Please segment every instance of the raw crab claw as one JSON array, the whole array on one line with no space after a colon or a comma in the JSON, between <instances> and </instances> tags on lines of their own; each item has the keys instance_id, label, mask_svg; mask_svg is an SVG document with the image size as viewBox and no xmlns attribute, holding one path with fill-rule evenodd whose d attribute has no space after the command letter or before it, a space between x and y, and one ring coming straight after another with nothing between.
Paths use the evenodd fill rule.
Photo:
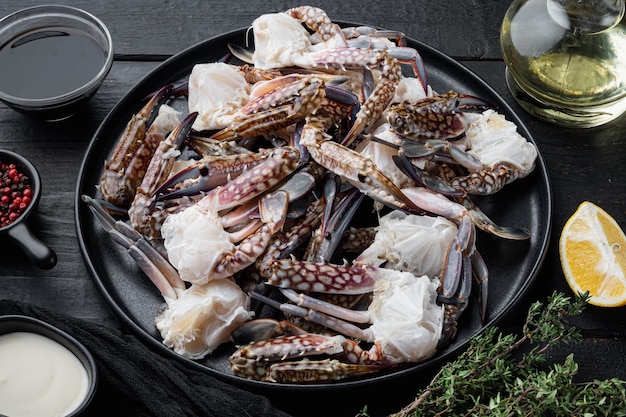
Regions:
<instances>
[{"instance_id":1,"label":"raw crab claw","mask_svg":"<svg viewBox=\"0 0 626 417\"><path fill-rule=\"evenodd\" d=\"M277 321L273 319L263 318L265 319L257 319L246 322L238 326L231 332L230 337L231 341L237 345L247 344L254 341L264 340L280 336L289 335L305 334L304 330L292 323L287 321Z\"/></svg>"},{"instance_id":2,"label":"raw crab claw","mask_svg":"<svg viewBox=\"0 0 626 417\"><path fill-rule=\"evenodd\" d=\"M125 248L141 269L165 298L172 299L177 299L177 292L185 289L185 284L180 278L178 273L142 235L137 232L127 224L111 217L103 206L101 201L92 198L86 195L81 196L82 201L86 203L103 228L110 234L113 240Z\"/></svg>"},{"instance_id":3,"label":"raw crab claw","mask_svg":"<svg viewBox=\"0 0 626 417\"><path fill-rule=\"evenodd\" d=\"M285 76L286 83L275 88L261 95L247 103L239 112L230 126L212 135L211 139L228 140L268 134L301 121L309 114L314 113L319 107L324 96L325 83L321 78L313 76L305 77L297 77L294 82L293 77Z\"/></svg>"},{"instance_id":4,"label":"raw crab claw","mask_svg":"<svg viewBox=\"0 0 626 417\"><path fill-rule=\"evenodd\" d=\"M390 55L402 63L407 64L412 68L413 73L417 78L426 92L428 88L428 81L426 68L422 58L418 51L413 48L399 46L397 47L392 47L387 49Z\"/></svg>"},{"instance_id":5,"label":"raw crab claw","mask_svg":"<svg viewBox=\"0 0 626 417\"><path fill-rule=\"evenodd\" d=\"M430 175L425 171L420 170L412 164L407 157L406 153L400 148L397 155L392 156L392 158L398 168L406 175L418 184L436 192L449 196L463 196L465 193L461 190L456 189L448 183L435 176Z\"/></svg>"},{"instance_id":6,"label":"raw crab claw","mask_svg":"<svg viewBox=\"0 0 626 417\"><path fill-rule=\"evenodd\" d=\"M234 374L250 379L263 380L274 382L317 382L327 380L337 380L352 376L362 375L393 367L394 363L378 364L385 359L380 346L376 345L369 351L365 351L354 341L339 335L326 335L311 333L289 322L266 319L257 319L239 325L231 332L231 339L238 345L238 349L228 358ZM314 359L319 356L331 358Z\"/></svg>"},{"instance_id":7,"label":"raw crab claw","mask_svg":"<svg viewBox=\"0 0 626 417\"><path fill-rule=\"evenodd\" d=\"M302 130L300 143L305 146L313 159L322 166L339 175L345 180L366 194L377 200L387 203L405 207L417 211L421 210L407 198L396 184L383 172L378 168L371 158L364 157L361 153L333 141L331 136L325 132L325 120L320 120L316 115L310 115Z\"/></svg>"},{"instance_id":8,"label":"raw crab claw","mask_svg":"<svg viewBox=\"0 0 626 417\"><path fill-rule=\"evenodd\" d=\"M427 97L415 103L410 104L406 103L392 104L385 112L385 116L392 129L399 134L408 138L446 139L457 137L464 132L465 126L458 113L469 111L483 111L494 107L485 100L472 96L451 91L446 94Z\"/></svg>"},{"instance_id":9,"label":"raw crab claw","mask_svg":"<svg viewBox=\"0 0 626 417\"><path fill-rule=\"evenodd\" d=\"M450 301L456 296L466 299L469 294L469 289L460 291L465 286L467 286L467 281L471 282L471 275L472 272L470 259L474 252L475 234L475 230L470 219L467 215L462 220L450 246L441 279L442 283L440 290L440 294L446 301ZM468 272L470 276L468 281L467 277Z\"/></svg>"},{"instance_id":10,"label":"raw crab claw","mask_svg":"<svg viewBox=\"0 0 626 417\"><path fill-rule=\"evenodd\" d=\"M479 158L469 153L462 150L451 142L447 140L432 139L421 142L411 142L403 144L400 149L408 158L422 158L432 156L441 155L448 156L452 158L454 162L470 170L477 170L482 169L483 165Z\"/></svg>"},{"instance_id":11,"label":"raw crab claw","mask_svg":"<svg viewBox=\"0 0 626 417\"><path fill-rule=\"evenodd\" d=\"M397 85L402 77L400 63L385 50L380 51L355 48L336 48L310 53L305 57L302 66L309 66L313 68L341 68L361 70L380 69L382 75L371 94L361 106L353 125L343 140L344 144L349 144L367 127L377 120L393 99Z\"/></svg>"},{"instance_id":12,"label":"raw crab claw","mask_svg":"<svg viewBox=\"0 0 626 417\"><path fill-rule=\"evenodd\" d=\"M495 223L467 197L463 198L463 203L474 222L480 228L496 236L512 240L526 240L530 238L530 232L528 229L508 226L502 226Z\"/></svg>"},{"instance_id":13,"label":"raw crab claw","mask_svg":"<svg viewBox=\"0 0 626 417\"><path fill-rule=\"evenodd\" d=\"M498 225L484 213L463 193L459 194L452 191L447 183L435 177L417 174L413 166L404 158L400 155L393 159L402 171L408 176L425 187L410 187L402 189L403 194L417 206L426 211L452 219L458 222L466 216L470 216L475 225L482 230L499 237L514 240L524 240L530 237L529 231L525 229ZM450 200L444 194L462 199L463 205Z\"/></svg>"},{"instance_id":14,"label":"raw crab claw","mask_svg":"<svg viewBox=\"0 0 626 417\"><path fill-rule=\"evenodd\" d=\"M267 159L269 152L265 151L252 154L240 155L231 155L215 157L206 157L186 167L169 177L155 192L157 202L187 196L192 196L215 188L240 175L243 171L259 164ZM192 178L198 179L192 186L181 188L169 192L166 190L174 188L183 181Z\"/></svg>"},{"instance_id":15,"label":"raw crab claw","mask_svg":"<svg viewBox=\"0 0 626 417\"><path fill-rule=\"evenodd\" d=\"M154 214L156 200L154 192L158 187L170 174L175 161L179 153L179 149L190 130L197 116L195 112L186 116L170 133L164 141L160 142L150 161L143 179L136 193L131 206L128 211L130 222L136 230L151 238L160 238L160 229L163 218L168 212L163 212L161 217ZM173 207L174 211L180 207Z\"/></svg>"},{"instance_id":16,"label":"raw crab claw","mask_svg":"<svg viewBox=\"0 0 626 417\"><path fill-rule=\"evenodd\" d=\"M106 163L98 188L104 199L115 205L122 207L129 207L135 195L135 191L141 182L146 168L154 151L159 143L153 140L146 140L146 134L149 127L157 116L159 108L170 96L173 85L169 84L162 87L127 124L119 139L111 158Z\"/></svg>"},{"instance_id":17,"label":"raw crab claw","mask_svg":"<svg viewBox=\"0 0 626 417\"><path fill-rule=\"evenodd\" d=\"M535 146L518 133L515 125L493 110L487 110L480 114L465 114L463 118L465 126L463 139L457 142L451 143L445 140L427 139L421 143L409 143L407 138L400 146L399 156L396 161L405 174L419 183L422 179L434 175L442 182L448 183L451 187L470 195L487 195L494 194L506 185L517 179L525 177L534 169L537 153ZM434 190L447 194L445 186L433 180ZM411 164L406 158L411 157ZM429 184L424 179L423 184ZM393 137L389 140L398 139Z\"/></svg>"},{"instance_id":18,"label":"raw crab claw","mask_svg":"<svg viewBox=\"0 0 626 417\"><path fill-rule=\"evenodd\" d=\"M310 6L299 6L301 7L292 8L286 11L285 14L304 24L314 32L315 37L319 40L317 41L326 42L332 39L336 39L340 42L345 41L344 35L338 25L334 24L328 16L325 11L319 8Z\"/></svg>"},{"instance_id":19,"label":"raw crab claw","mask_svg":"<svg viewBox=\"0 0 626 417\"><path fill-rule=\"evenodd\" d=\"M293 335L280 336L264 340L259 340L239 347L229 358L233 372L237 375L249 379L261 380L271 382L280 382L303 383L342 379L351 376L361 375L389 368L393 364L378 365L370 363L358 363L362 358L364 352L355 342L338 335L330 336L308 333ZM309 359L309 357L324 356L338 357L341 359Z\"/></svg>"},{"instance_id":20,"label":"raw crab claw","mask_svg":"<svg viewBox=\"0 0 626 417\"><path fill-rule=\"evenodd\" d=\"M299 157L299 151L293 147L274 148L269 152L267 158L264 162L253 167L245 171L237 177L218 189L213 190L215 201L215 210L221 210L231 208L259 195L281 182L297 168L297 164Z\"/></svg>"}]
</instances>

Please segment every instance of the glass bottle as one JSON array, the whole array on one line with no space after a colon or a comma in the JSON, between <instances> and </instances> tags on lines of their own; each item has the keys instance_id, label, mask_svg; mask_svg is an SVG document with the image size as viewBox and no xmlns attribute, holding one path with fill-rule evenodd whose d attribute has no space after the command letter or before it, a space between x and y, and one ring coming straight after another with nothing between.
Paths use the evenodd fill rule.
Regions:
<instances>
[{"instance_id":1,"label":"glass bottle","mask_svg":"<svg viewBox=\"0 0 626 417\"><path fill-rule=\"evenodd\" d=\"M503 18L500 38L503 58L507 66L506 73L507 84L516 100L525 110L539 118L558 125L574 127L591 127L603 124L617 117L626 110L626 23L624 18L625 0L514 0Z\"/></svg>"}]
</instances>

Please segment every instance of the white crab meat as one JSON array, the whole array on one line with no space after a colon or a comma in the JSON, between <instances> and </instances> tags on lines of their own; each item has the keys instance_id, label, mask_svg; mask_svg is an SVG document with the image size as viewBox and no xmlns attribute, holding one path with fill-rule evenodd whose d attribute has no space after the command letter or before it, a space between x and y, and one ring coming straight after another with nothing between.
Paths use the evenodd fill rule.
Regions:
<instances>
[{"instance_id":1,"label":"white crab meat","mask_svg":"<svg viewBox=\"0 0 626 417\"><path fill-rule=\"evenodd\" d=\"M161 233L164 239L164 245L167 251L170 263L176 268L183 281L203 285L215 279L213 272L222 255L235 250L235 245L231 242L229 234L223 228L220 218L215 211L200 204L195 204L178 213L169 215L161 229Z\"/></svg>"},{"instance_id":2,"label":"white crab meat","mask_svg":"<svg viewBox=\"0 0 626 417\"><path fill-rule=\"evenodd\" d=\"M266 69L286 67L296 65L296 60L300 60L311 48L312 44L309 38L309 34L300 22L284 13L263 14L252 22L252 26L254 34L255 48L253 59L254 67Z\"/></svg>"},{"instance_id":3,"label":"white crab meat","mask_svg":"<svg viewBox=\"0 0 626 417\"><path fill-rule=\"evenodd\" d=\"M381 218L374 241L355 261L379 266L384 264L385 268L409 272L417 276L426 275L432 277L439 277L444 265L448 248L457 232L457 225L444 217L437 217L414 215L398 211L394 211Z\"/></svg>"},{"instance_id":4,"label":"white crab meat","mask_svg":"<svg viewBox=\"0 0 626 417\"><path fill-rule=\"evenodd\" d=\"M517 127L513 122L506 120L505 116L493 110L488 110L480 114L465 113L464 117L467 122L465 142L468 152L478 157L485 167L493 167L502 163L510 164L518 169L518 174L516 178L521 178L529 174L534 168L537 156L537 148L517 132Z\"/></svg>"},{"instance_id":5,"label":"white crab meat","mask_svg":"<svg viewBox=\"0 0 626 417\"><path fill-rule=\"evenodd\" d=\"M156 325L161 334L164 344L182 356L192 359L200 359L211 353L219 346L229 340L230 332L240 324L250 319L252 315L248 310L248 297L232 279L222 279L209 282L205 285L194 285L179 293L178 298L174 300L167 300L167 307L156 319Z\"/></svg>"},{"instance_id":6,"label":"white crab meat","mask_svg":"<svg viewBox=\"0 0 626 417\"><path fill-rule=\"evenodd\" d=\"M224 63L207 63L205 64L198 64L193 67L188 83L189 94L188 99L189 112L198 112L198 116L193 125L194 130L205 130L220 129L230 125L238 110L248 102L250 93L250 86L237 66Z\"/></svg>"},{"instance_id":7,"label":"white crab meat","mask_svg":"<svg viewBox=\"0 0 626 417\"><path fill-rule=\"evenodd\" d=\"M439 285L439 280L431 280L427 275L416 276L409 272L404 272L388 270L383 278L377 280L374 290L374 296L369 308L372 323L370 328L375 340L383 349L386 356L391 357L394 362L420 362L430 357L436 353L438 343L441 337L444 317L444 307L436 303L437 289Z\"/></svg>"},{"instance_id":8,"label":"white crab meat","mask_svg":"<svg viewBox=\"0 0 626 417\"><path fill-rule=\"evenodd\" d=\"M431 87L427 86L427 92L421 82L418 78L410 77L402 77L397 85L394 97L391 103L405 103L403 102L415 103L429 96L433 95L433 91Z\"/></svg>"},{"instance_id":9,"label":"white crab meat","mask_svg":"<svg viewBox=\"0 0 626 417\"><path fill-rule=\"evenodd\" d=\"M179 125L181 118L182 113L167 104L162 104L159 108L157 116L151 125L151 129L153 128L158 129L159 132L163 132L166 134L172 131Z\"/></svg>"}]
</instances>

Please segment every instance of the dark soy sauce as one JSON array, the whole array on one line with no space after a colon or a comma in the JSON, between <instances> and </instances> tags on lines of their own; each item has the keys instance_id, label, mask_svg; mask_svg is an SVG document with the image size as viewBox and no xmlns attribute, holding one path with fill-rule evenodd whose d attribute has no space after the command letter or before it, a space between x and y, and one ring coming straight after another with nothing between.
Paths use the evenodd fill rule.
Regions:
<instances>
[{"instance_id":1,"label":"dark soy sauce","mask_svg":"<svg viewBox=\"0 0 626 417\"><path fill-rule=\"evenodd\" d=\"M0 47L0 89L7 94L26 99L39 99L56 97L70 92L82 86L94 78L104 65L106 57L105 51L91 36L80 30L58 27L47 27L30 31L14 38Z\"/></svg>"}]
</instances>

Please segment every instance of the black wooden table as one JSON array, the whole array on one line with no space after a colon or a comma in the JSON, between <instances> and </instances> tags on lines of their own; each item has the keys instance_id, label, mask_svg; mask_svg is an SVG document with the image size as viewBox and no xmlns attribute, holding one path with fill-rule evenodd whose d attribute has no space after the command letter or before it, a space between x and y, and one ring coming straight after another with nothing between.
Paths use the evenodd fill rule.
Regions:
<instances>
[{"instance_id":1,"label":"black wooden table","mask_svg":"<svg viewBox=\"0 0 626 417\"><path fill-rule=\"evenodd\" d=\"M16 299L115 327L121 326L103 301L88 273L79 251L74 222L75 189L80 165L93 133L108 113L133 85L167 58L196 43L224 32L246 27L261 13L280 11L301 4L284 1L137 1L133 2L114 0L103 2L61 0L57 3L80 7L100 17L111 31L115 47L115 63L104 84L83 113L65 122L53 124L34 121L0 105L0 147L20 153L31 160L41 173L44 192L39 208L31 223L36 234L51 246L58 255L58 265L47 272L32 266L22 252L6 241L0 241L0 299ZM543 300L556 289L570 294L561 269L558 252L558 238L565 222L583 200L592 201L611 213L620 224L626 226L626 147L626 117L622 117L605 126L588 130L558 128L532 118L516 105L506 87L499 43L499 27L509 2L493 0L445 1L440 0L360 2L345 0L310 2L326 11L332 19L366 24L398 30L449 55L479 75L509 102L530 130L546 162L553 191L553 222L549 250L535 284L519 306L520 315L511 318L511 329L520 324L525 307L535 300ZM626 309L589 308L573 321L585 337L579 344L549 351L550 360L561 360L571 351L579 364L579 380L615 377L626 379ZM1 0L0 14L7 14L17 9L13 1ZM405 399L386 394L392 409L400 409ZM20 7L39 4L34 0L23 0Z\"/></svg>"}]
</instances>

